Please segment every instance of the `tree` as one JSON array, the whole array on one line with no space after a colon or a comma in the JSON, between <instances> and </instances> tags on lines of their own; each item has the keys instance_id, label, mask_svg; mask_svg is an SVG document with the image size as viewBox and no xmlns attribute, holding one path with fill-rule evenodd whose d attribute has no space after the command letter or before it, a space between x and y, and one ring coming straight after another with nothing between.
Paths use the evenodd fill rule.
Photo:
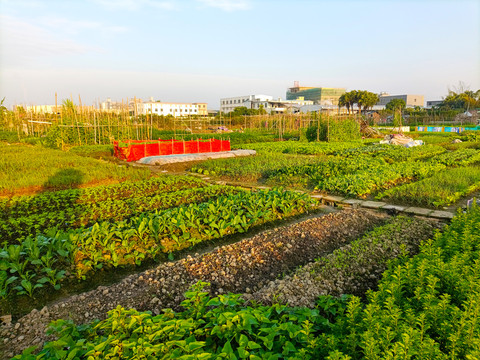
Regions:
<instances>
[{"instance_id":1,"label":"tree","mask_svg":"<svg viewBox=\"0 0 480 360\"><path fill-rule=\"evenodd\" d=\"M451 90L450 89L448 94L443 100L440 106L441 107L449 109L464 109L466 110L478 107L480 107L480 90L475 91L466 90L460 93Z\"/></svg>"},{"instance_id":2,"label":"tree","mask_svg":"<svg viewBox=\"0 0 480 360\"><path fill-rule=\"evenodd\" d=\"M353 113L353 105L355 104L357 97L357 92L356 90L352 90L352 91L342 94L339 99L339 105L340 107L344 106L346 107L349 114L350 114L350 109L351 109Z\"/></svg>"},{"instance_id":3,"label":"tree","mask_svg":"<svg viewBox=\"0 0 480 360\"><path fill-rule=\"evenodd\" d=\"M364 90L354 90L344 93L339 99L339 106L346 106L349 114L351 109L353 113L353 105L357 104L360 114L362 109L367 110L377 103L379 99L378 95L374 93Z\"/></svg>"},{"instance_id":4,"label":"tree","mask_svg":"<svg viewBox=\"0 0 480 360\"><path fill-rule=\"evenodd\" d=\"M387 110L394 111L399 111L401 112L406 106L406 102L402 99L397 99L399 98L391 100L389 103L387 103L385 107Z\"/></svg>"},{"instance_id":5,"label":"tree","mask_svg":"<svg viewBox=\"0 0 480 360\"><path fill-rule=\"evenodd\" d=\"M338 102L338 106L341 107L345 107L347 108L347 112L350 113L350 107L347 101L346 102L346 97L345 93L341 95Z\"/></svg>"},{"instance_id":6,"label":"tree","mask_svg":"<svg viewBox=\"0 0 480 360\"><path fill-rule=\"evenodd\" d=\"M362 106L364 111L365 111L375 105L379 101L379 97L377 94L364 90L360 91L357 91L357 97L356 101L358 105L359 110L361 113Z\"/></svg>"}]
</instances>

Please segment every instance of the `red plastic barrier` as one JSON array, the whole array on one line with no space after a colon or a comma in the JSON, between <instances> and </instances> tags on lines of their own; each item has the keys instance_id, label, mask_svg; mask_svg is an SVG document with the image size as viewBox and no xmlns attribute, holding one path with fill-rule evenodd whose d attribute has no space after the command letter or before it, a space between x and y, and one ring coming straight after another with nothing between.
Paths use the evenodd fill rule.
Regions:
<instances>
[{"instance_id":1,"label":"red plastic barrier","mask_svg":"<svg viewBox=\"0 0 480 360\"><path fill-rule=\"evenodd\" d=\"M230 151L230 140L220 140L216 139L202 140L201 139L188 141L176 140L164 140L161 139L157 140L126 140L127 146L121 147L118 141L114 141L114 155L120 159L129 161L135 161L148 156L201 153L212 152Z\"/></svg>"}]
</instances>

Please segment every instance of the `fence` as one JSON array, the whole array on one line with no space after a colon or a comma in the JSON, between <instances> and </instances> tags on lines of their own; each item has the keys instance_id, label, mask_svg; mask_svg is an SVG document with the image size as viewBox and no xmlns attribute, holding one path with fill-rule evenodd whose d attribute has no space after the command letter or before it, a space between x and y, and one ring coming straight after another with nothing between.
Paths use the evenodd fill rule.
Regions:
<instances>
[{"instance_id":1,"label":"fence","mask_svg":"<svg viewBox=\"0 0 480 360\"><path fill-rule=\"evenodd\" d=\"M118 141L114 141L114 153L117 158L128 161L135 161L148 156L168 155L179 154L205 153L212 152L230 151L230 140L222 140L214 139L204 140L200 139L188 141L170 139L172 140L129 140L122 142L127 145L122 147Z\"/></svg>"},{"instance_id":2,"label":"fence","mask_svg":"<svg viewBox=\"0 0 480 360\"><path fill-rule=\"evenodd\" d=\"M454 132L459 133L465 131L465 127L443 127L423 126L418 126L414 129L417 131L424 132Z\"/></svg>"}]
</instances>

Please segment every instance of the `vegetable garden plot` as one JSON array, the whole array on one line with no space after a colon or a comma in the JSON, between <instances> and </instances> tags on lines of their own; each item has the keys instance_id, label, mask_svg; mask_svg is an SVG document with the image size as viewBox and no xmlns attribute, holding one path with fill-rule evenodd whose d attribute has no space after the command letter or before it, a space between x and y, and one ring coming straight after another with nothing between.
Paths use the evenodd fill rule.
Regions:
<instances>
[{"instance_id":1,"label":"vegetable garden plot","mask_svg":"<svg viewBox=\"0 0 480 360\"><path fill-rule=\"evenodd\" d=\"M0 218L5 218L27 214L37 214L47 211L59 211L67 209L72 206L84 204L96 203L108 200L118 200L125 199L140 193L144 195L153 195L162 192L205 186L207 184L200 179L189 176L161 176L147 179L140 181L127 181L117 184L100 186L78 189L71 189L52 192L48 192L32 196L17 196L5 199L0 199Z\"/></svg>"},{"instance_id":2,"label":"vegetable garden plot","mask_svg":"<svg viewBox=\"0 0 480 360\"><path fill-rule=\"evenodd\" d=\"M60 356L105 356L114 354L120 358L127 358L143 352L155 356L213 359L224 358L256 358L364 359L474 359L480 357L480 328L479 324L480 284L478 260L480 235L480 210L477 206L466 214L457 215L441 234L420 246L420 253L411 258L402 258L392 263L380 282L378 291L369 292L364 303L356 296L337 299L330 296L320 296L314 309L282 306L277 304L270 306L246 305L238 295L228 294L210 298L202 282L186 293L182 311L167 310L158 315L117 308L103 321L77 327L63 320L54 324L61 341L45 344L39 357L59 359L58 351L63 350ZM36 358L27 351L22 359Z\"/></svg>"},{"instance_id":3,"label":"vegetable garden plot","mask_svg":"<svg viewBox=\"0 0 480 360\"><path fill-rule=\"evenodd\" d=\"M334 213L275 230L268 231L237 243L223 246L209 253L188 258L172 263L164 264L138 275L133 275L108 288L103 287L80 296L73 296L62 303L49 306L45 318L35 311L19 321L23 324L17 331L23 331L27 322L32 321L37 325L32 332L25 334L24 345L29 346L34 337L45 338L44 328L51 319L72 317L76 321L81 322L95 318L104 318L107 311L115 308L117 304L127 307L134 307L138 309L149 309L159 313L163 308L172 307L177 308L184 299L183 293L199 279L213 282L209 289L213 293L224 293L228 291L243 292L249 288L254 290L276 277L281 273L293 269L354 239L375 226L384 222L387 216L366 210L348 210Z\"/></svg>"},{"instance_id":4,"label":"vegetable garden plot","mask_svg":"<svg viewBox=\"0 0 480 360\"><path fill-rule=\"evenodd\" d=\"M79 278L85 278L100 269L139 265L147 260L156 260L176 251L190 247L204 241L221 238L227 235L244 232L254 226L308 211L316 204L308 195L279 190L253 192L241 191L215 198L203 203L184 205L169 209L137 214L128 219L114 222L97 222L89 228L72 229L62 232L54 230L27 239L19 245L5 245L0 253L0 276L2 291L1 295L4 299L12 294L25 294L32 297L37 289L45 287L58 289L67 271L75 273Z\"/></svg>"},{"instance_id":5,"label":"vegetable garden plot","mask_svg":"<svg viewBox=\"0 0 480 360\"><path fill-rule=\"evenodd\" d=\"M176 191L164 192L160 191L159 194L145 195L141 193L126 199L110 200L74 205L64 210L40 213L27 216L18 216L0 220L0 234L3 240L11 244L16 244L26 237L48 232L65 231L71 229L93 225L96 222L111 221L121 221L140 213L157 211L186 204L204 202L218 197L236 193L240 190L231 186L199 186Z\"/></svg>"}]
</instances>

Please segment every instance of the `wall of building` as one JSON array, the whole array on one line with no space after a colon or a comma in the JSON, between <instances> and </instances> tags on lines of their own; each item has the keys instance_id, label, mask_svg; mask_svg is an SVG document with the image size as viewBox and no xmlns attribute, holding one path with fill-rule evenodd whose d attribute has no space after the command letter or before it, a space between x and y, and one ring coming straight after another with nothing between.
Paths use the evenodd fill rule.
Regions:
<instances>
[{"instance_id":1,"label":"wall of building","mask_svg":"<svg viewBox=\"0 0 480 360\"><path fill-rule=\"evenodd\" d=\"M200 115L208 116L207 103L176 103L154 102L145 102L143 103L136 104L137 112L138 115L154 114L168 116L166 115L171 115L175 117L189 116Z\"/></svg>"},{"instance_id":2,"label":"wall of building","mask_svg":"<svg viewBox=\"0 0 480 360\"><path fill-rule=\"evenodd\" d=\"M266 101L274 99L272 96L260 94L256 95L249 95L233 97L225 98L220 98L220 111L223 113L228 113L234 110L235 108L244 106L248 108L252 108L251 103L256 100L257 101Z\"/></svg>"},{"instance_id":3,"label":"wall of building","mask_svg":"<svg viewBox=\"0 0 480 360\"><path fill-rule=\"evenodd\" d=\"M300 97L306 100L312 100L315 104L330 105L338 105L338 101L341 95L345 93L347 89L341 88L333 88L311 87L294 87L288 89L286 95L286 100L295 100Z\"/></svg>"},{"instance_id":4,"label":"wall of building","mask_svg":"<svg viewBox=\"0 0 480 360\"><path fill-rule=\"evenodd\" d=\"M422 95L414 95L404 94L402 95L380 95L379 100L379 102L375 105L382 105L384 106L394 99L401 99L405 101L407 107L412 107L417 106L424 107L424 96Z\"/></svg>"}]
</instances>

